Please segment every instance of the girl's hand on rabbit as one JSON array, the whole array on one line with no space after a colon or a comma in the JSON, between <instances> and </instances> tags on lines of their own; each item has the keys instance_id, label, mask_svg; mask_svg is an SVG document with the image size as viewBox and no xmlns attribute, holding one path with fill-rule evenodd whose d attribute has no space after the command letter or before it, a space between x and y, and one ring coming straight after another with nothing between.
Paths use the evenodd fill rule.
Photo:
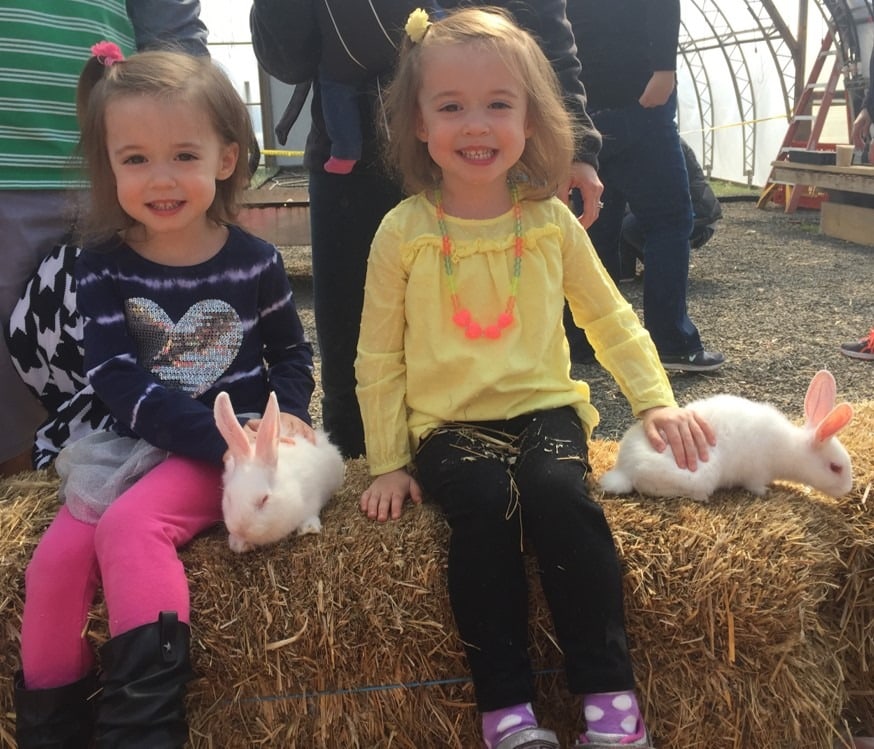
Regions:
<instances>
[{"instance_id":1,"label":"girl's hand on rabbit","mask_svg":"<svg viewBox=\"0 0 874 749\"><path fill-rule=\"evenodd\" d=\"M360 509L368 518L383 522L389 519L398 519L401 515L404 502L408 497L416 504L420 504L423 499L422 491L417 481L404 469L399 469L388 473L377 476L368 488L362 494L360 502Z\"/></svg>"},{"instance_id":2,"label":"girl's hand on rabbit","mask_svg":"<svg viewBox=\"0 0 874 749\"><path fill-rule=\"evenodd\" d=\"M291 414L285 413L280 413L280 442L294 444L295 438L298 437L304 438L312 444L316 444L316 438L314 429L300 418ZM253 441L262 420L257 418L248 420L244 427L251 441Z\"/></svg>"},{"instance_id":3,"label":"girl's hand on rabbit","mask_svg":"<svg viewBox=\"0 0 874 749\"><path fill-rule=\"evenodd\" d=\"M692 410L675 407L655 407L641 413L645 433L654 450L661 453L670 445L677 466L692 471L697 469L698 461L706 462L709 457L709 448L717 443L715 432L705 419Z\"/></svg>"}]
</instances>

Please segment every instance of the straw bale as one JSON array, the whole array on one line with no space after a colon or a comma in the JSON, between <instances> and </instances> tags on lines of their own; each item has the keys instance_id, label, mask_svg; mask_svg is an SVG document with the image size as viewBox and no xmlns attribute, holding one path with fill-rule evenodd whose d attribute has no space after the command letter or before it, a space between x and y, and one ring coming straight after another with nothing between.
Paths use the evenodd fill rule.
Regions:
<instances>
[{"instance_id":1,"label":"straw bale","mask_svg":"<svg viewBox=\"0 0 874 749\"><path fill-rule=\"evenodd\" d=\"M874 402L861 405L844 438L855 464L857 484L850 496L836 501L795 485L778 485L762 500L742 492L719 492L710 503L603 497L624 569L628 627L643 705L652 731L662 749L830 748L845 719L852 727L871 729L874 711L870 665L874 659L874 521L868 508L874 474ZM194 666L201 677L191 684L189 698L192 747L416 748L478 746L477 717L463 653L454 630L444 582L447 528L430 507L410 508L398 522L377 525L360 516L356 499L369 480L361 460L348 462L346 485L324 512L322 535L297 537L247 555L232 554L221 526L203 535L181 552L191 581ZM18 666L18 643L24 567L40 534L56 511L56 477L41 471L0 482L0 745L13 746L12 673ZM530 558L532 659L537 673L539 715L569 745L579 717L579 704L566 688L548 614ZM617 443L593 441L590 456L597 476L612 463ZM88 634L97 644L106 638L103 604L96 608Z\"/></svg>"}]
</instances>

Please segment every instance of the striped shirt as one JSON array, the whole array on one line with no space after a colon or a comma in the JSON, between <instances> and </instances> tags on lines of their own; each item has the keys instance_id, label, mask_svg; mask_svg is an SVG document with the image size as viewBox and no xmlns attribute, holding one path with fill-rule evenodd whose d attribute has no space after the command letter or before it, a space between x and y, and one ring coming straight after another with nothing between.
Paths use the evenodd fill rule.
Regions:
<instances>
[{"instance_id":1,"label":"striped shirt","mask_svg":"<svg viewBox=\"0 0 874 749\"><path fill-rule=\"evenodd\" d=\"M83 251L76 264L77 304L84 320L85 368L91 385L117 421L119 433L140 437L155 446L185 456L220 464L227 445L215 426L211 407L219 391L226 390L237 413L263 413L269 390L275 391L282 411L291 413L309 423L308 406L314 388L312 346L306 339L281 258L275 247L235 227L229 227L228 241L217 254L204 263L182 267L163 266L143 258L125 244Z\"/></svg>"},{"instance_id":2,"label":"striped shirt","mask_svg":"<svg viewBox=\"0 0 874 749\"><path fill-rule=\"evenodd\" d=\"M104 39L117 42L126 56L134 50L133 30L123 0L41 0L37 2L20 1L0 4L0 190L52 190L83 186L82 177L72 158L79 137L75 109L75 91L79 75L90 54L90 46Z\"/></svg>"}]
</instances>

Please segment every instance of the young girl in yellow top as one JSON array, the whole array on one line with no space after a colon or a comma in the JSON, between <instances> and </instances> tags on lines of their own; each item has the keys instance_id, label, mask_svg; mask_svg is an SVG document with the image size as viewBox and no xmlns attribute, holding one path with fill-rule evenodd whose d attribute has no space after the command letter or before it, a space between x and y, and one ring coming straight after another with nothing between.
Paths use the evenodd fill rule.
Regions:
<instances>
[{"instance_id":1,"label":"young girl in yellow top","mask_svg":"<svg viewBox=\"0 0 874 749\"><path fill-rule=\"evenodd\" d=\"M586 383L571 380L569 353L562 326L563 299L567 296L577 324L586 330L601 364L613 374L657 450L672 449L678 464L693 470L715 438L707 423L678 408L648 333L609 279L578 220L554 194L573 159L574 134L549 64L533 39L499 12L466 8L431 23L423 10L411 14L395 80L388 95L389 157L412 195L384 217L370 254L356 370L372 483L361 497L361 510L378 521L399 517L405 499L435 501L451 526L448 581L452 608L471 670L487 749L558 747L555 733L539 727L530 704L534 699L527 643L526 579L522 551L523 536L536 554L571 690L582 695L585 725L579 740L582 745L651 747L637 701L624 624L621 573L610 529L588 488L587 440L598 420Z\"/></svg>"}]
</instances>

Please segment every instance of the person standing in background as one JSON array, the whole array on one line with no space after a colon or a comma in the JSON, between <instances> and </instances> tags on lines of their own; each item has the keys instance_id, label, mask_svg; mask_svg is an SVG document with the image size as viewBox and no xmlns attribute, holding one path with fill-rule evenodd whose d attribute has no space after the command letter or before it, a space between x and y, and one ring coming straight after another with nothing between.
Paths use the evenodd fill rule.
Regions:
<instances>
[{"instance_id":1,"label":"person standing in background","mask_svg":"<svg viewBox=\"0 0 874 749\"><path fill-rule=\"evenodd\" d=\"M0 257L4 266L0 279L0 321L5 332L12 311L30 277L50 251L70 231L76 219L75 194L84 186L72 161L78 133L75 111L77 74L84 51L101 38L118 39L123 51L171 46L194 54L207 55L207 29L200 19L200 0L110 0L100 3L30 0L0 7L0 235ZM42 406L22 381L11 360L4 335L0 337L0 388L4 428L0 434L0 477L32 468L30 454L35 430L45 416Z\"/></svg>"},{"instance_id":2,"label":"person standing in background","mask_svg":"<svg viewBox=\"0 0 874 749\"><path fill-rule=\"evenodd\" d=\"M376 129L381 125L380 98L394 66L398 41L408 14L419 5L441 13L432 4L408 0L372 0L368 3L328 0L314 8L308 0L255 0L250 17L255 53L263 69L277 79L296 85L313 80L312 120L303 164L308 168L315 320L321 367L323 425L346 458L364 455L364 436L357 396L354 365L359 333L367 261L372 238L383 216L403 198L402 189L381 169ZM578 146L571 182L585 196L584 226L588 226L598 215L602 185L596 172L600 139L586 112L586 95L579 76L580 68L566 11L566 0L540 0L536 3L501 0L490 3L463 3L499 6L511 11L519 24L535 34L558 75L566 105L588 135ZM349 174L331 174L324 169L332 150L323 115L318 70L328 50L345 57L346 66L369 73L359 98L364 136L363 155ZM337 39L321 39L319 28L333 28ZM439 3L446 11L462 3L458 0ZM330 23L319 22L314 13L330 14ZM342 66L334 60L331 69L336 71ZM567 195L567 184L559 189Z\"/></svg>"},{"instance_id":3,"label":"person standing in background","mask_svg":"<svg viewBox=\"0 0 874 749\"><path fill-rule=\"evenodd\" d=\"M868 87L860 110L853 123L851 134L851 141L857 150L863 150L869 149L867 155L867 163L874 163L872 159L872 150L874 150L874 140L871 133L872 117L874 113L874 51L873 49L869 59Z\"/></svg>"},{"instance_id":4,"label":"person standing in background","mask_svg":"<svg viewBox=\"0 0 874 749\"><path fill-rule=\"evenodd\" d=\"M588 231L605 267L616 281L619 277L619 239L626 202L646 235L643 311L644 321L666 369L694 372L713 371L725 363L723 354L705 350L698 331L687 313L687 291L692 213L688 179L676 123L676 64L680 18L680 0L568 0L567 14L573 28L592 121L603 137L599 175L605 187L601 214ZM564 319L575 360L590 356L588 343L567 312Z\"/></svg>"}]
</instances>

